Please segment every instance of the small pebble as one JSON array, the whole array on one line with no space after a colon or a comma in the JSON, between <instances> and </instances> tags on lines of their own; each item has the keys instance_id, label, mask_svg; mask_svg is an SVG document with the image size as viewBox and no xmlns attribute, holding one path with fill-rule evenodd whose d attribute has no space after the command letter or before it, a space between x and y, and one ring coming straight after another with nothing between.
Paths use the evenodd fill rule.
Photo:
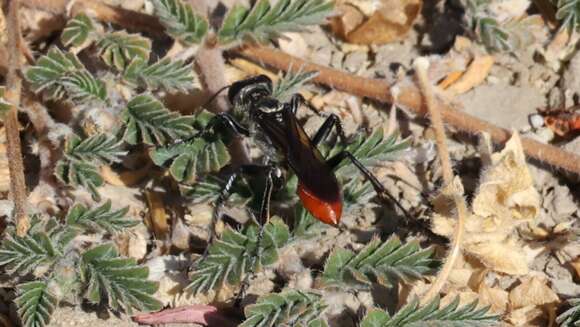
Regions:
<instances>
[{"instance_id":1,"label":"small pebble","mask_svg":"<svg viewBox=\"0 0 580 327\"><path fill-rule=\"evenodd\" d=\"M544 126L544 119L541 115L537 114L533 114L529 116L529 121L531 126L535 129L537 129Z\"/></svg>"}]
</instances>

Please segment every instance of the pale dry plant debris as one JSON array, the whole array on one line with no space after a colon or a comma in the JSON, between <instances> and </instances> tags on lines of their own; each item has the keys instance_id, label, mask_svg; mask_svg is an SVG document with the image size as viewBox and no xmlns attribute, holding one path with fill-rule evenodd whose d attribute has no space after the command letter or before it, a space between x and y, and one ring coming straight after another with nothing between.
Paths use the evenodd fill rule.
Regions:
<instances>
[{"instance_id":1,"label":"pale dry plant debris","mask_svg":"<svg viewBox=\"0 0 580 327\"><path fill-rule=\"evenodd\" d=\"M443 179L444 185L442 194L452 200L457 211L457 222L452 234L452 244L443 266L429 290L422 296L421 301L422 305L428 303L438 294L445 284L460 253L464 235L464 221L467 214L467 209L463 195L464 194L463 187L459 178L453 176L449 152L442 119L437 107L431 85L427 75L429 64L427 58L417 58L414 63L417 78L419 82L420 89L423 95L425 104L431 116L431 122L436 134L437 149L443 173Z\"/></svg>"},{"instance_id":2,"label":"pale dry plant debris","mask_svg":"<svg viewBox=\"0 0 580 327\"><path fill-rule=\"evenodd\" d=\"M491 158L491 165L485 168L480 181L480 185L473 202L472 212L466 221L465 231L464 254L474 256L486 267L492 270L508 274L518 275L527 273L529 263L525 252L521 251L521 244L514 234L515 228L525 223L533 221L539 213L540 200L539 195L534 186L532 178L527 167L518 134L514 133L512 138L501 152L493 154ZM439 211L433 221L434 233L449 237L453 230L455 223L453 219Z\"/></svg>"}]
</instances>

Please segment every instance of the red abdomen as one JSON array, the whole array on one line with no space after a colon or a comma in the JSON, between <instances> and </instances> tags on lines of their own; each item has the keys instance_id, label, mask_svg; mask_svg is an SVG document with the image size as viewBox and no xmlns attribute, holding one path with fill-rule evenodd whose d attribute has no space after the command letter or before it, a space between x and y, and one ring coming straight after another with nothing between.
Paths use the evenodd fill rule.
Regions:
<instances>
[{"instance_id":1,"label":"red abdomen","mask_svg":"<svg viewBox=\"0 0 580 327\"><path fill-rule=\"evenodd\" d=\"M297 192L305 208L317 219L326 224L334 225L338 225L341 217L342 209L342 203L339 196L336 200L330 202L323 200L318 197L301 183L299 182Z\"/></svg>"}]
</instances>

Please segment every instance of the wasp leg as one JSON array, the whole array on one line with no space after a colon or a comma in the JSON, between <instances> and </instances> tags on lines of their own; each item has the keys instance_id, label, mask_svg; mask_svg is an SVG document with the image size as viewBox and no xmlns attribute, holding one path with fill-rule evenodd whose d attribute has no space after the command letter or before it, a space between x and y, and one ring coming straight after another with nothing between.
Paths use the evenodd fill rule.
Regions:
<instances>
[{"instance_id":1,"label":"wasp leg","mask_svg":"<svg viewBox=\"0 0 580 327\"><path fill-rule=\"evenodd\" d=\"M267 175L266 184L261 204L258 224L260 225L256 241L256 253L252 254L250 265L250 269L244 277L234 303L234 305L238 308L249 286L249 281L255 274L255 267L259 267L259 262L256 262L261 259L263 250L262 243L265 226L269 223L270 215L270 204L273 191L276 186L281 185L282 176L279 168L271 167Z\"/></svg>"},{"instance_id":2,"label":"wasp leg","mask_svg":"<svg viewBox=\"0 0 580 327\"><path fill-rule=\"evenodd\" d=\"M327 138L331 131L334 126L337 131L339 137L343 143L346 139L342 126L341 122L338 116L334 114L330 114L318 130L312 139L313 146L317 146L323 139Z\"/></svg>"},{"instance_id":3,"label":"wasp leg","mask_svg":"<svg viewBox=\"0 0 580 327\"><path fill-rule=\"evenodd\" d=\"M219 123L223 123L231 130L236 134L248 137L250 136L250 132L246 127L242 125L233 117L227 113L219 113L214 116L208 123L205 127L203 133L209 130Z\"/></svg>"},{"instance_id":4,"label":"wasp leg","mask_svg":"<svg viewBox=\"0 0 580 327\"><path fill-rule=\"evenodd\" d=\"M370 170L369 170L357 159L351 153L347 151L343 151L334 156L330 158L326 161L329 166L334 169L339 166L341 162L345 159L349 159L372 185L375 191L379 196L381 198L386 195L403 213L409 220L411 217L407 210L403 208L396 198L388 192L388 191L379 181L373 174Z\"/></svg>"},{"instance_id":5,"label":"wasp leg","mask_svg":"<svg viewBox=\"0 0 580 327\"><path fill-rule=\"evenodd\" d=\"M223 123L232 131L238 136L242 136L249 137L250 135L249 130L237 121L230 114L226 113L219 113L210 119L207 125L199 132L185 139L180 140L175 142L174 144L186 143L194 139L202 136L218 124Z\"/></svg>"},{"instance_id":6,"label":"wasp leg","mask_svg":"<svg viewBox=\"0 0 580 327\"><path fill-rule=\"evenodd\" d=\"M209 232L208 245L205 249L201 257L195 261L189 270L193 271L199 263L205 260L209 253L209 246L212 244L215 237L215 227L221 216L220 214L223 206L231 195L234 184L239 177L243 175L256 175L266 170L270 169L270 166L252 165L242 165L237 168L228 178L218 197L214 203L214 209L211 222L210 221Z\"/></svg>"}]
</instances>

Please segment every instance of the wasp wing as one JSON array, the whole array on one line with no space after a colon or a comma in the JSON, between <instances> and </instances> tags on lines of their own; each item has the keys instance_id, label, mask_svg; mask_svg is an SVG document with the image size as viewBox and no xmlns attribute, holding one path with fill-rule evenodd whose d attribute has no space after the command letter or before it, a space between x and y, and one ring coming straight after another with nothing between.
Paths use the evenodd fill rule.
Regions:
<instances>
[{"instance_id":1,"label":"wasp wing","mask_svg":"<svg viewBox=\"0 0 580 327\"><path fill-rule=\"evenodd\" d=\"M285 106L281 117L277 118L273 115L265 115L259 118L258 122L263 131L267 134L276 147L283 151L290 168L294 171L303 187L307 189L314 195L321 200L328 202L340 201L340 191L337 179L331 168L327 164L324 158L318 149L314 146L306 133L289 107Z\"/></svg>"}]
</instances>

